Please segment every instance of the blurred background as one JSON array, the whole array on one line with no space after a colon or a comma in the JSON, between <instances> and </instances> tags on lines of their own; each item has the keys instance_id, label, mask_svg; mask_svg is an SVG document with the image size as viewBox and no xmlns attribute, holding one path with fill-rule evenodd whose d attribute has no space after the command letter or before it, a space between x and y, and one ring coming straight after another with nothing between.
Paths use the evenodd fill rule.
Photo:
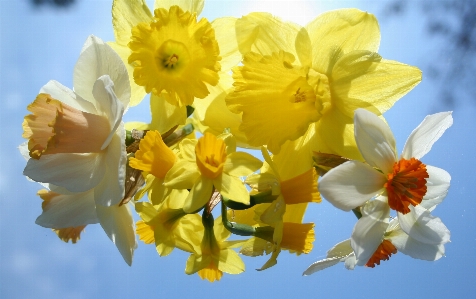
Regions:
<instances>
[{"instance_id":1,"label":"blurred background","mask_svg":"<svg viewBox=\"0 0 476 299\"><path fill-rule=\"evenodd\" d=\"M325 257L326 251L338 242L349 237L356 220L353 214L340 211L324 201L309 207L305 221L315 223L316 239L312 253L298 257L287 252L281 253L278 265L263 272L256 271L269 257L243 258L248 269L240 275L224 275L221 281L212 284L196 276L183 274L188 254L176 250L168 257L159 258L154 246L139 242L132 267L126 265L116 248L98 225L89 225L77 244L63 243L52 231L34 224L41 211L41 200L36 194L40 186L26 180L22 174L25 163L16 147L23 142L21 123L27 113L26 106L33 101L42 86L52 78L71 88L73 69L87 35L93 34L107 41L113 40L111 9L112 0L0 0L0 125L4 135L0 143L0 298L92 298L138 296L152 296L162 298L248 297L303 298L473 298L476 290L476 211L472 189L476 185L471 176L476 167L475 119L476 103L476 0L407 1L403 0L371 1L245 1L231 0L207 1L201 16L211 20L221 16L240 17L252 11L268 11L282 18L304 25L322 12L339 8L354 7L374 14L379 20L382 38L379 52L383 57L419 67L423 72L423 81L384 115L396 137L398 150L401 151L407 137L426 115L441 111L453 110L454 124L423 159L424 163L446 169L452 176L450 192L445 200L432 214L440 217L451 231L451 243L446 244L446 257L434 262L416 260L399 253L375 268L359 267L349 272L340 264L308 277L301 277L302 272L312 263ZM125 121L149 120L148 104L144 103L126 114Z\"/></svg>"}]
</instances>

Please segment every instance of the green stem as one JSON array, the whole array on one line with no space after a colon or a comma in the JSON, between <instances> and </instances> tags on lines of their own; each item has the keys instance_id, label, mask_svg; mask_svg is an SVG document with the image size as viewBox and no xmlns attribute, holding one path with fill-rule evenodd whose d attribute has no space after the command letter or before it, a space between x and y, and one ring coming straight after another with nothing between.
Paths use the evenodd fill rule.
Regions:
<instances>
[{"instance_id":1,"label":"green stem","mask_svg":"<svg viewBox=\"0 0 476 299\"><path fill-rule=\"evenodd\" d=\"M192 124L188 124L183 127L182 128L177 130L173 133L168 136L163 140L166 145L170 147L172 145L178 142L194 131L194 127Z\"/></svg>"},{"instance_id":2,"label":"green stem","mask_svg":"<svg viewBox=\"0 0 476 299\"><path fill-rule=\"evenodd\" d=\"M251 195L250 196L250 204L246 205L242 203L236 202L230 199L223 196L222 197L222 202L229 208L235 210L242 210L250 208L257 204L267 203L271 203L279 196L275 195L272 195L272 190L268 190L257 194Z\"/></svg>"},{"instance_id":3,"label":"green stem","mask_svg":"<svg viewBox=\"0 0 476 299\"><path fill-rule=\"evenodd\" d=\"M359 207L352 209L352 210L354 214L357 218L358 219L360 219L362 216L362 214L360 210L360 207Z\"/></svg>"}]
</instances>

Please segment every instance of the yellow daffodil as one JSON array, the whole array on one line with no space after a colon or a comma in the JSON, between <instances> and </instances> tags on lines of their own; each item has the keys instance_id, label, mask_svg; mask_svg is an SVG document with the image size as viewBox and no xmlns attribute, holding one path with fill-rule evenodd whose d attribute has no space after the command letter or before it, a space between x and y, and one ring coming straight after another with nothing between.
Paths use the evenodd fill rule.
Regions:
<instances>
[{"instance_id":1,"label":"yellow daffodil","mask_svg":"<svg viewBox=\"0 0 476 299\"><path fill-rule=\"evenodd\" d=\"M129 73L133 75L133 82L132 86L133 94L131 105L136 105L141 101L146 92L151 92L176 106L191 105L195 97L202 98L206 97L209 92L206 84L214 85L218 84L220 65L219 47L215 37L214 30L204 17L197 22L197 16L202 10L204 1L156 1L153 16L143 0L114 0L112 9L114 30L116 41L112 46L129 66Z\"/></svg>"},{"instance_id":2,"label":"yellow daffodil","mask_svg":"<svg viewBox=\"0 0 476 299\"><path fill-rule=\"evenodd\" d=\"M165 256L171 253L175 247L188 252L194 252L194 245L197 241L196 234L200 232L203 228L201 224L200 216L196 214L186 214L182 208L187 197L188 191L184 190L173 190L170 194L161 204L156 207L147 202L140 202L136 203L136 210L142 220L138 222L137 229L137 233L141 239L148 243L155 242L156 248L160 256Z\"/></svg>"},{"instance_id":3,"label":"yellow daffodil","mask_svg":"<svg viewBox=\"0 0 476 299\"><path fill-rule=\"evenodd\" d=\"M144 192L148 192L149 198L154 205L159 205L168 194L170 190L163 185L166 174L173 166L177 158L173 151L164 143L160 134L158 131L148 131L145 137L141 141L139 145L139 150L135 152L135 157L130 157L129 165L133 168L144 171L146 176L146 186L138 193L137 199L143 196Z\"/></svg>"},{"instance_id":4,"label":"yellow daffodil","mask_svg":"<svg viewBox=\"0 0 476 299\"><path fill-rule=\"evenodd\" d=\"M167 174L165 180L165 186L174 189L191 189L185 204L184 209L188 214L199 210L208 202L212 194L215 189L224 196L240 203L249 204L249 195L244 184L239 177L248 175L257 170L263 163L256 158L249 154L241 152L236 152L233 146L226 146L225 141L208 132L197 141L187 140L182 141L181 146L181 153L184 157L177 161Z\"/></svg>"},{"instance_id":5,"label":"yellow daffodil","mask_svg":"<svg viewBox=\"0 0 476 299\"><path fill-rule=\"evenodd\" d=\"M421 79L421 73L418 68L384 59L376 53L380 40L378 23L373 15L354 9L342 9L322 14L303 28L297 25L284 22L266 13L254 13L240 19L236 24L237 37L240 49L244 55L243 65L234 69L234 92L227 96L226 101L230 111L242 114L243 121L240 128L246 135L251 146L267 145L270 151L277 155L285 142L296 142L288 147L293 150L298 146L302 148L302 155L308 156L311 150L337 154L352 158L361 159L353 138L353 113L356 108L365 108L380 114L386 111L401 97L412 89Z\"/></svg>"},{"instance_id":6,"label":"yellow daffodil","mask_svg":"<svg viewBox=\"0 0 476 299\"><path fill-rule=\"evenodd\" d=\"M202 279L206 279L211 282L221 279L223 272L230 274L237 274L242 273L245 269L245 265L239 256L232 248L239 247L242 241L226 241L231 234L224 226L220 217L214 221L211 214L203 221L205 229L203 233L203 237L200 243L200 246L196 246L196 251L188 258L186 265L185 273L190 275L197 272Z\"/></svg>"}]
</instances>

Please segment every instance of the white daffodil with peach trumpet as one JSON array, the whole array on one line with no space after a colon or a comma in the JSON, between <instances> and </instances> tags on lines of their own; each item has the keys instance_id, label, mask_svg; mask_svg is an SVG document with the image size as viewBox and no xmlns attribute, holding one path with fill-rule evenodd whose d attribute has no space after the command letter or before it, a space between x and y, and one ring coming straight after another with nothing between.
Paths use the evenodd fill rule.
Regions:
<instances>
[{"instance_id":1,"label":"white daffodil with peach trumpet","mask_svg":"<svg viewBox=\"0 0 476 299\"><path fill-rule=\"evenodd\" d=\"M47 207L37 221L40 225L58 229L70 227L73 219L78 223L89 224L93 219L92 212L110 238L116 245L127 263L131 265L133 252L136 246L132 216L128 205L119 206L125 192L126 153L124 124L121 119L128 107L130 96L130 89L127 71L119 56L99 38L90 35L84 45L74 70L73 91L56 81L49 81L41 90L34 102L27 107L32 114L26 116L23 125L23 137L28 139L28 144L21 145L20 152L27 151L21 147L28 147L29 158L23 174L29 178L50 187L54 200L49 201ZM68 217L73 214L72 210L76 210L76 215L81 215L88 210L84 217Z\"/></svg>"},{"instance_id":2,"label":"white daffodil with peach trumpet","mask_svg":"<svg viewBox=\"0 0 476 299\"><path fill-rule=\"evenodd\" d=\"M449 231L439 218L431 215L429 209L445 199L450 183L450 174L439 168L424 164L419 160L430 150L433 145L452 124L451 112L443 112L427 116L424 120L409 136L399 160L396 153L396 143L390 128L376 115L364 109L357 109L354 116L355 138L358 147L366 162L349 161L332 169L321 179L319 188L322 195L337 208L347 211L363 206L361 210L363 216L359 220L354 228L351 239L351 244L357 259L357 265L365 265L382 241L389 222L390 208L396 211L401 229L412 238L425 244L438 245L449 242Z\"/></svg>"}]
</instances>

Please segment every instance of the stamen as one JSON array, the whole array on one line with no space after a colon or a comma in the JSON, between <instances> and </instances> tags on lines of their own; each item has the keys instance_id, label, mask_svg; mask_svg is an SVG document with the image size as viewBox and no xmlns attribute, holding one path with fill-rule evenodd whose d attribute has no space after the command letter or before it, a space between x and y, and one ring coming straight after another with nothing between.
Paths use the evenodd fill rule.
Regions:
<instances>
[{"instance_id":1,"label":"stamen","mask_svg":"<svg viewBox=\"0 0 476 299\"><path fill-rule=\"evenodd\" d=\"M225 160L226 160L227 154L226 156L225 144L223 140L216 138L213 134L209 133L205 133L205 135L198 140L195 151L196 153L196 162L199 169L202 175L209 178L213 179L217 177L222 173Z\"/></svg>"},{"instance_id":2,"label":"stamen","mask_svg":"<svg viewBox=\"0 0 476 299\"><path fill-rule=\"evenodd\" d=\"M389 260L390 256L397 253L397 249L395 247L391 242L387 240L383 240L383 241L366 264L365 266L373 268L375 267L375 264L380 265L380 261L385 260Z\"/></svg>"},{"instance_id":3,"label":"stamen","mask_svg":"<svg viewBox=\"0 0 476 299\"><path fill-rule=\"evenodd\" d=\"M404 214L410 213L409 205L412 204L414 206L420 204L427 191L426 180L429 176L426 170L426 165L417 159L413 158L409 160L403 158L394 164L393 172L388 174L388 180L384 187L387 189L389 207Z\"/></svg>"}]
</instances>

